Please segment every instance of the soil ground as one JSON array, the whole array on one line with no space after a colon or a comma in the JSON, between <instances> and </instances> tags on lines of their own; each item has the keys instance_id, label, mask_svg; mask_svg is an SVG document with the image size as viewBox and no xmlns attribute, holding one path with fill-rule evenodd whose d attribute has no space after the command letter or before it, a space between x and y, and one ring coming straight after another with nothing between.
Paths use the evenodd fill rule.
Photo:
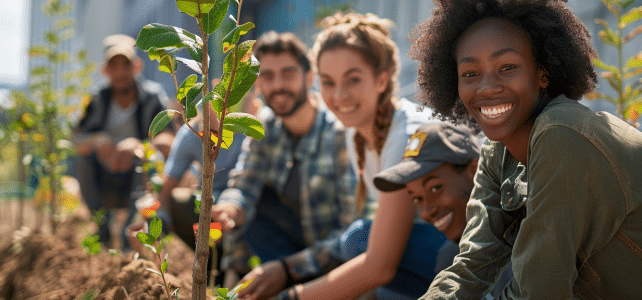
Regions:
<instances>
[{"instance_id":1,"label":"soil ground","mask_svg":"<svg viewBox=\"0 0 642 300\"><path fill-rule=\"evenodd\" d=\"M29 204L25 205L23 229L18 229L18 206L17 202L0 199L0 300L23 299L166 299L161 277L147 269L158 269L151 252L141 254L116 252L111 254L104 246L98 255L88 255L81 246L82 239L88 234L96 231L95 225L91 223L88 210L81 206L62 220L54 236L46 221L44 226L37 226L37 213ZM168 245L164 246L163 252L167 251L169 265L166 277L170 285L179 288L179 299L191 299L193 252L180 238L172 238ZM35 232L38 227L40 232Z\"/></svg>"}]
</instances>

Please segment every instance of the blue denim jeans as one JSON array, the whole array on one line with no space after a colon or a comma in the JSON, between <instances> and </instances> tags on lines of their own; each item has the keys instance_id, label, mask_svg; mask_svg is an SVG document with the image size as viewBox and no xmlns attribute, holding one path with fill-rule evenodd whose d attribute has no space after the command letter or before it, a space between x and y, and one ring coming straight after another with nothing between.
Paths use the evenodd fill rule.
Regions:
<instances>
[{"instance_id":1,"label":"blue denim jeans","mask_svg":"<svg viewBox=\"0 0 642 300\"><path fill-rule=\"evenodd\" d=\"M250 249L264 262L291 255L300 251L307 247L303 238L300 217L289 208L283 205L276 192L273 188L265 187L263 191L257 207L257 212L255 218L250 222L246 231L243 237Z\"/></svg>"},{"instance_id":2,"label":"blue denim jeans","mask_svg":"<svg viewBox=\"0 0 642 300\"><path fill-rule=\"evenodd\" d=\"M444 234L428 223L415 223L413 227L395 277L391 282L377 290L377 294L380 299L393 298L397 299L405 294L410 299L416 299L425 293L436 274L443 269L451 265L454 257L458 254L459 250L458 246L446 238ZM372 220L361 220L354 221L340 238L340 247L343 258L349 260L366 251Z\"/></svg>"}]
</instances>

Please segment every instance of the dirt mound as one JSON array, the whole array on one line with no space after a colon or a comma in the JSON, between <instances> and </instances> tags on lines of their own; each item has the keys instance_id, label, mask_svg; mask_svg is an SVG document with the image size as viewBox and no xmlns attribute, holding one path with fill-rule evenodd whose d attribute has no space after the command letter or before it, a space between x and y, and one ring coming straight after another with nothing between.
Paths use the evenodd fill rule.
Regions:
<instances>
[{"instance_id":1,"label":"dirt mound","mask_svg":"<svg viewBox=\"0 0 642 300\"><path fill-rule=\"evenodd\" d=\"M139 258L133 253L110 253L104 249L98 255L89 255L80 246L89 222L79 217L71 217L60 225L56 235L34 233L24 230L11 233L14 237L10 240L4 239L0 246L0 299L165 299L165 293L161 277L148 269L157 269L154 262ZM191 275L193 252L179 238L173 238L169 244L164 247L169 254L169 266L166 278L171 286L179 288L179 299L187 299L191 298ZM152 257L148 254L141 256Z\"/></svg>"}]
</instances>

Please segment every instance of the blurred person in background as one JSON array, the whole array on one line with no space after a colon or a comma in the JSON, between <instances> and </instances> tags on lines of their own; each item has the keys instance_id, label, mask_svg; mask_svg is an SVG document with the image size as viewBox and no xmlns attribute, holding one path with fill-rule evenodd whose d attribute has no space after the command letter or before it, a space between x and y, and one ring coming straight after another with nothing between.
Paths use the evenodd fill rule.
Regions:
<instances>
[{"instance_id":1,"label":"blurred person in background","mask_svg":"<svg viewBox=\"0 0 642 300\"><path fill-rule=\"evenodd\" d=\"M103 42L104 50L104 61L102 72L109 80L109 84L93 95L72 137L72 141L76 146L78 153L76 172L84 202L93 214L102 209L107 209L106 216L99 228L100 241L108 246L111 242L110 227L112 215L111 208L130 208L125 226L131 222L136 213L133 204L137 197L141 196L142 182L142 173L135 172L136 166L141 164L140 159L135 153L142 153L144 141L148 139L148 131L154 117L164 109L164 104L168 104L169 100L159 84L149 81L136 79L143 66L142 60L137 56L134 48L135 40L127 35L117 34L106 37ZM153 148L167 157L173 137L173 129L167 128L150 141ZM123 249L129 248L129 242L123 232Z\"/></svg>"}]
</instances>

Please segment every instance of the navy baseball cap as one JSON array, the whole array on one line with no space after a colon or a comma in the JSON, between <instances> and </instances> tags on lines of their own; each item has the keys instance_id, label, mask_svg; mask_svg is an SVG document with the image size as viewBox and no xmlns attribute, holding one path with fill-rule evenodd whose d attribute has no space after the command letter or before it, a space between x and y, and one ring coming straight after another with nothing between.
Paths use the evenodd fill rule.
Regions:
<instances>
[{"instance_id":1,"label":"navy baseball cap","mask_svg":"<svg viewBox=\"0 0 642 300\"><path fill-rule=\"evenodd\" d=\"M463 165L480 156L480 147L478 139L467 127L454 125L449 123L434 123L421 126L410 139L402 160L397 164L378 173L374 179L375 186L380 190L385 192L398 190L405 187L406 183L426 175L444 163Z\"/></svg>"}]
</instances>

